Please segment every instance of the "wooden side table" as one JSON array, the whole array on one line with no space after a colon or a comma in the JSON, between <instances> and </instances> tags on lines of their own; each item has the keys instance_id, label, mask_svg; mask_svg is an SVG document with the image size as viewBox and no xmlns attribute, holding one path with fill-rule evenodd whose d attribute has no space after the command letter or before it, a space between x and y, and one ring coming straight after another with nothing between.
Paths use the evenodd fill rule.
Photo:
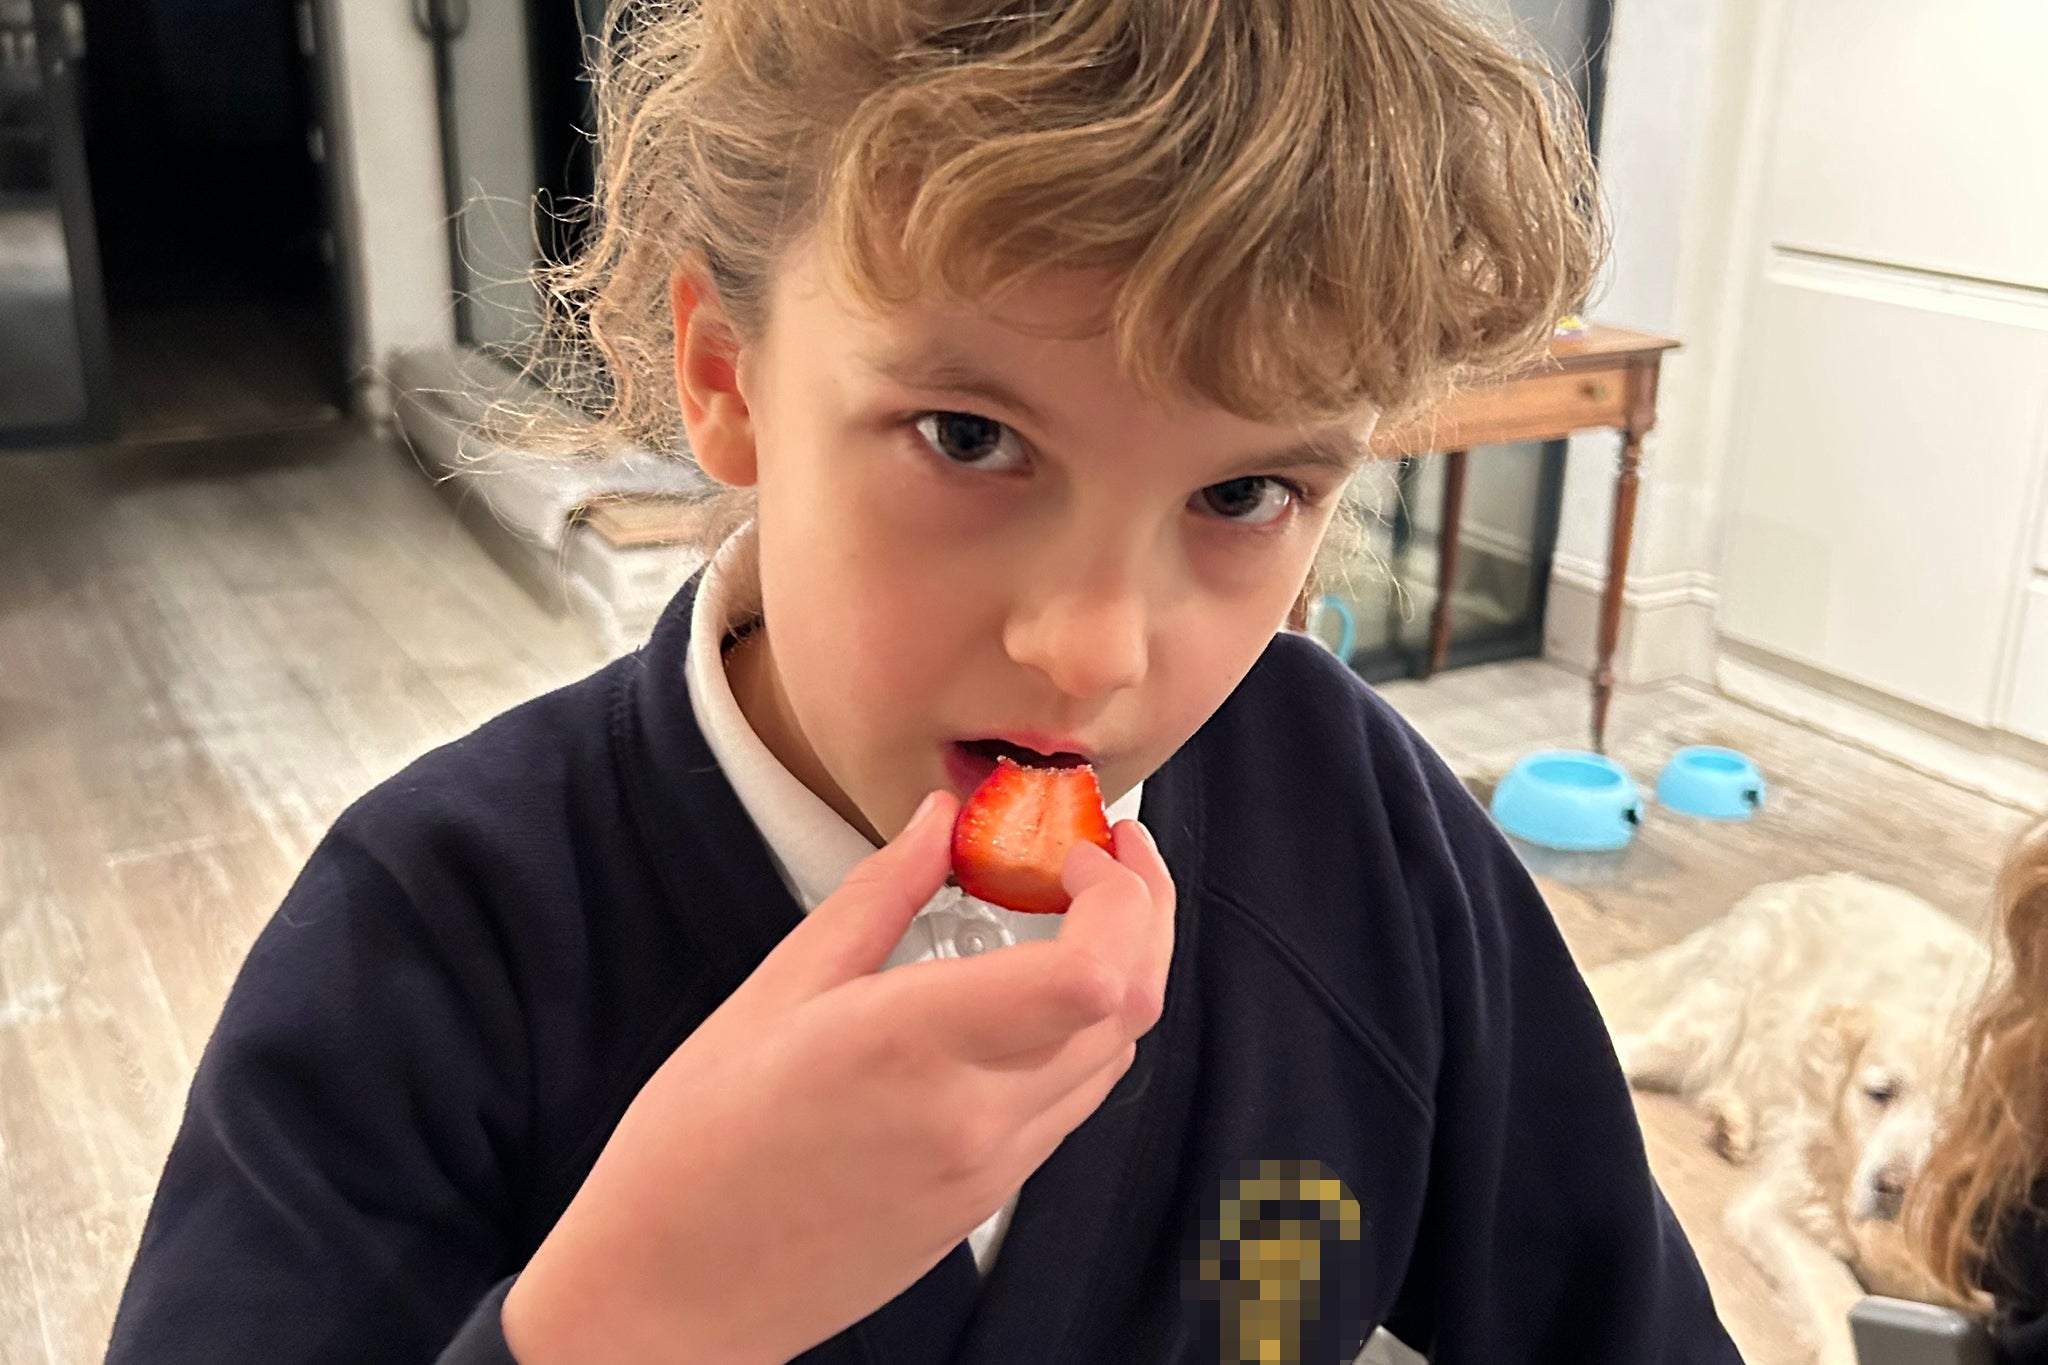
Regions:
<instances>
[{"instance_id":1,"label":"wooden side table","mask_svg":"<svg viewBox=\"0 0 2048 1365\"><path fill-rule=\"evenodd\" d=\"M1545 362L1508 380L1462 392L1424 418L1374 434L1374 455L1397 459L1441 451L1448 456L1439 542L1438 593L1433 611L1426 676L1443 667L1450 641L1450 615L1469 450L1474 446L1560 439L1582 430L1614 427L1624 436L1614 491L1614 510L1599 629L1597 665L1592 684L1592 744L1604 753L1606 723L1613 690L1613 671L1639 485L1643 437L1653 428L1662 356L1681 343L1668 338L1595 324L1582 333L1554 339Z\"/></svg>"}]
</instances>

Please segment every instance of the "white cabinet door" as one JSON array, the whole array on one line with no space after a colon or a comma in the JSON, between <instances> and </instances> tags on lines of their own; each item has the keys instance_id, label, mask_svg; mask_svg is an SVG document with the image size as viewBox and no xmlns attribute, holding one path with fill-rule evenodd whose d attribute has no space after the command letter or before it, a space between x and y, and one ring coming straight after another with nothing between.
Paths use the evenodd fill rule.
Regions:
<instances>
[{"instance_id":1,"label":"white cabinet door","mask_svg":"<svg viewBox=\"0 0 2048 1365\"><path fill-rule=\"evenodd\" d=\"M1773 174L1765 212L1771 240L1781 245L2033 287L2048 287L2048 4L2041 0L1791 0L1785 33Z\"/></svg>"},{"instance_id":2,"label":"white cabinet door","mask_svg":"<svg viewBox=\"0 0 2048 1365\"><path fill-rule=\"evenodd\" d=\"M2038 535L2034 556L2034 567L2038 573L2048 574L2048 494L2044 494L2041 500Z\"/></svg>"},{"instance_id":3,"label":"white cabinet door","mask_svg":"<svg viewBox=\"0 0 2048 1365\"><path fill-rule=\"evenodd\" d=\"M2001 680L2005 634L2034 533L2032 498L2044 401L2048 401L2048 308L1965 294L1863 268L1794 262L1772 269L1753 311L1733 435L1739 471L1731 491L1722 583L1722 626L1730 636L1973 723L1990 724Z\"/></svg>"},{"instance_id":4,"label":"white cabinet door","mask_svg":"<svg viewBox=\"0 0 2048 1365\"><path fill-rule=\"evenodd\" d=\"M2033 739L2048 743L2048 579L2036 579L2027 590L2024 620L2007 717L2007 728Z\"/></svg>"}]
</instances>

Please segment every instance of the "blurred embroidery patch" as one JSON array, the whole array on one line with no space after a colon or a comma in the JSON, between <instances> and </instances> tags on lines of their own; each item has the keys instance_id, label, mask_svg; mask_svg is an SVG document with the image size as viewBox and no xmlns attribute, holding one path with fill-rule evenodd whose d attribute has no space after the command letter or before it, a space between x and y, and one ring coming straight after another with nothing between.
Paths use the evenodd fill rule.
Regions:
<instances>
[{"instance_id":1,"label":"blurred embroidery patch","mask_svg":"<svg viewBox=\"0 0 2048 1365\"><path fill-rule=\"evenodd\" d=\"M1237 1177L1223 1180L1215 1218L1203 1220L1197 1258L1189 1268L1188 1287L1195 1297L1218 1306L1213 1318L1220 1365L1304 1365L1307 1361L1351 1360L1363 1345L1361 1326L1348 1310L1324 1321L1336 1284L1326 1279L1342 1259L1352 1274L1336 1278L1356 1284L1362 1218L1359 1203L1337 1175L1315 1159L1242 1161Z\"/></svg>"}]
</instances>

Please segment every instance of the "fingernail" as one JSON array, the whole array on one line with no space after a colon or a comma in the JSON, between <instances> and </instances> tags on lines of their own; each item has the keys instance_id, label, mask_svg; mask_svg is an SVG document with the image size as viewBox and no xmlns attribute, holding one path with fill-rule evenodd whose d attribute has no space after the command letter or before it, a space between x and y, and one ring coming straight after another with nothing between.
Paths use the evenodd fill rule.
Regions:
<instances>
[{"instance_id":1,"label":"fingernail","mask_svg":"<svg viewBox=\"0 0 2048 1365\"><path fill-rule=\"evenodd\" d=\"M909 824L910 828L918 827L931 815L937 803L938 793L935 791L927 794L912 816Z\"/></svg>"}]
</instances>

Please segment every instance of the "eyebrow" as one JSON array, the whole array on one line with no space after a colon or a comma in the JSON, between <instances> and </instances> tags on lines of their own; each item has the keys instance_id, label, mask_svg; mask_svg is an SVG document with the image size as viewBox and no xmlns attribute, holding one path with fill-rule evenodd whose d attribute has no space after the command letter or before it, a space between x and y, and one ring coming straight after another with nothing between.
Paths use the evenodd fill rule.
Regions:
<instances>
[{"instance_id":1,"label":"eyebrow","mask_svg":"<svg viewBox=\"0 0 2048 1365\"><path fill-rule=\"evenodd\" d=\"M1253 476L1273 469L1318 470L1347 478L1360 468L1369 455L1368 435L1344 432L1308 440L1282 450L1251 457L1239 462L1237 472L1228 473L1213 482L1228 482L1234 479Z\"/></svg>"},{"instance_id":2,"label":"eyebrow","mask_svg":"<svg viewBox=\"0 0 2048 1365\"><path fill-rule=\"evenodd\" d=\"M1045 414L998 377L991 375L956 353L937 349L900 354L880 354L867 359L876 372L907 387L957 393L980 398L1015 413L1041 429L1054 425ZM1373 423L1369 422L1354 430L1334 431L1276 451L1242 458L1211 483L1222 483L1278 469L1324 471L1347 478L1368 460Z\"/></svg>"},{"instance_id":3,"label":"eyebrow","mask_svg":"<svg viewBox=\"0 0 2048 1365\"><path fill-rule=\"evenodd\" d=\"M878 373L907 387L952 392L978 397L1018 414L1032 424L1042 427L1051 425L1045 414L1000 379L983 371L962 357L948 351L932 350L900 354L884 354L870 357L868 363Z\"/></svg>"}]
</instances>

